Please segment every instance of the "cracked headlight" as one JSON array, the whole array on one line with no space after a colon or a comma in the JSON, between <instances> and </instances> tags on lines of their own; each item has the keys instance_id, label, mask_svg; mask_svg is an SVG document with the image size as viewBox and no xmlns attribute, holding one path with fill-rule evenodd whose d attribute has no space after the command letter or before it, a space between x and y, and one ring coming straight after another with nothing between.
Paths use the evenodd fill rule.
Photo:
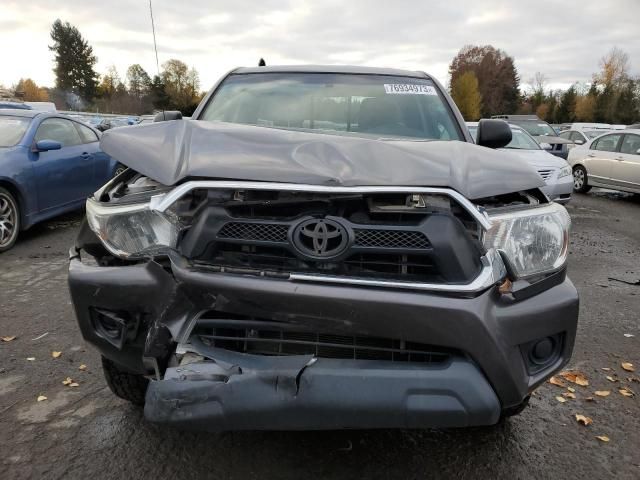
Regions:
<instances>
[{"instance_id":1,"label":"cracked headlight","mask_svg":"<svg viewBox=\"0 0 640 480\"><path fill-rule=\"evenodd\" d=\"M554 271L566 264L568 250L570 218L565 208L555 203L551 203L540 207L490 216L492 225L483 238L486 249L493 248L503 253L511 269L518 279Z\"/></svg>"},{"instance_id":2,"label":"cracked headlight","mask_svg":"<svg viewBox=\"0 0 640 480\"><path fill-rule=\"evenodd\" d=\"M558 174L558 178L561 178L572 175L572 170L570 166L566 166L561 168Z\"/></svg>"},{"instance_id":3,"label":"cracked headlight","mask_svg":"<svg viewBox=\"0 0 640 480\"><path fill-rule=\"evenodd\" d=\"M150 209L150 202L127 205L108 205L89 198L86 204L86 213L89 226L111 253L121 258L132 259L148 256L164 254L175 247L181 223L168 212L161 213Z\"/></svg>"}]
</instances>

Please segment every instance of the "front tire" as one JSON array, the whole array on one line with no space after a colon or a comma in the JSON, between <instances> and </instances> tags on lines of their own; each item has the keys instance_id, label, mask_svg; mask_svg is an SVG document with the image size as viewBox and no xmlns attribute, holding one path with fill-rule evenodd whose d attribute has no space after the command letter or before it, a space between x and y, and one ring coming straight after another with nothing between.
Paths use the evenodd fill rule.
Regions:
<instances>
[{"instance_id":1,"label":"front tire","mask_svg":"<svg viewBox=\"0 0 640 480\"><path fill-rule=\"evenodd\" d=\"M102 356L102 362L103 372L107 383L110 389L115 395L136 405L140 406L144 406L146 391L150 381L142 375L129 373L121 369L112 361Z\"/></svg>"},{"instance_id":2,"label":"front tire","mask_svg":"<svg viewBox=\"0 0 640 480\"><path fill-rule=\"evenodd\" d=\"M588 175L586 170L582 165L578 165L573 168L574 187L574 191L580 193L585 193L589 191L592 187L588 183Z\"/></svg>"},{"instance_id":3,"label":"front tire","mask_svg":"<svg viewBox=\"0 0 640 480\"><path fill-rule=\"evenodd\" d=\"M0 253L8 250L13 247L17 239L20 228L20 213L17 201L9 191L0 186Z\"/></svg>"}]
</instances>

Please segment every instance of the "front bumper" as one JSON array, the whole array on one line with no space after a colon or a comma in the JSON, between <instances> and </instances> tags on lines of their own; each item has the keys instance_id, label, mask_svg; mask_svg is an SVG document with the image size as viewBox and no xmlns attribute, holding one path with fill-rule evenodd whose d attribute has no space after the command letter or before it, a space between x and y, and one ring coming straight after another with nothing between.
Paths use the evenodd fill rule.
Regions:
<instances>
[{"instance_id":1,"label":"front bumper","mask_svg":"<svg viewBox=\"0 0 640 480\"><path fill-rule=\"evenodd\" d=\"M419 427L485 425L496 422L501 409L516 406L539 384L569 361L573 347L578 315L578 293L562 271L555 284L537 290L533 296L521 295L519 300L492 288L468 298L439 293L297 282L280 279L197 271L174 260L168 268L152 262L130 266L106 267L84 264L76 253L70 261L69 286L82 335L104 355L133 373L151 374L150 364L156 367L156 379L149 387L146 410L148 419L190 426L205 426L210 430L253 428ZM434 367L362 360L349 361L321 358L314 363L294 364L299 357L270 357L242 354L229 358L230 351L199 352L215 362L190 363L188 372L163 364L177 345L188 344L191 328L203 312L212 310L291 323L340 334L392 337L460 351L446 366ZM522 347L547 336L562 338L562 347L557 357L543 369L531 374ZM98 332L93 314L98 310L115 312L131 324L124 343L118 347ZM237 366L243 374L223 372ZM286 387L287 382L298 385Z\"/></svg>"},{"instance_id":2,"label":"front bumper","mask_svg":"<svg viewBox=\"0 0 640 480\"><path fill-rule=\"evenodd\" d=\"M558 179L554 179L554 181L549 183L543 187L541 189L549 199L557 203L565 204L570 201L573 190L573 175L569 175Z\"/></svg>"}]
</instances>

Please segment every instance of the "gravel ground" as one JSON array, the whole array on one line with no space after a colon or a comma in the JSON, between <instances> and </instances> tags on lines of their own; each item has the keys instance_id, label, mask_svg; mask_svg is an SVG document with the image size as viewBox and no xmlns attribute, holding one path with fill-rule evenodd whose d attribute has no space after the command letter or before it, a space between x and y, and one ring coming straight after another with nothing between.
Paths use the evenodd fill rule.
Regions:
<instances>
[{"instance_id":1,"label":"gravel ground","mask_svg":"<svg viewBox=\"0 0 640 480\"><path fill-rule=\"evenodd\" d=\"M568 390L547 383L535 392L529 409L497 427L446 431L353 431L294 433L229 433L220 435L183 432L146 424L139 410L113 396L104 383L97 353L83 343L76 325L66 283L67 253L81 218L81 213L59 218L36 227L22 235L14 249L0 256L0 336L17 336L15 340L0 343L0 474L4 479L47 478L281 478L632 478L640 478L640 385L627 378L640 376L640 198L595 190L589 195L577 195L568 207L573 220L570 265L570 275L581 295L580 327L571 367L581 370L589 380L589 387L574 386L576 398L560 404L555 398ZM593 418L593 423L586 428L575 421L575 413ZM626 399L617 390L626 385L639 395ZM630 362L636 365L636 373L622 371L620 362ZM68 387L61 382L69 376L80 386ZM605 399L593 394L597 390L611 390ZM596 434L610 437L608 444L595 439ZM607 374L618 379L614 384L606 379ZM63 352L57 359L52 358L52 351ZM37 403L39 394L48 399Z\"/></svg>"}]
</instances>

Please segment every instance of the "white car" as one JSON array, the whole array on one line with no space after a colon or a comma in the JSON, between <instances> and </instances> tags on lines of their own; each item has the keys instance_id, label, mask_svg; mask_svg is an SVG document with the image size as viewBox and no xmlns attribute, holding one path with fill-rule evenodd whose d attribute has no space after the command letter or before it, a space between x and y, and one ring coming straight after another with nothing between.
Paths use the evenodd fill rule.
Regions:
<instances>
[{"instance_id":1,"label":"white car","mask_svg":"<svg viewBox=\"0 0 640 480\"><path fill-rule=\"evenodd\" d=\"M574 143L568 145L569 150L573 148L578 145L583 145L594 139L599 136L610 132L610 130L596 129L569 129L571 130L566 130L560 133L559 136L568 140L570 140Z\"/></svg>"},{"instance_id":2,"label":"white car","mask_svg":"<svg viewBox=\"0 0 640 480\"><path fill-rule=\"evenodd\" d=\"M571 168L565 160L550 153L541 146L549 145L544 143L540 144L528 133L520 127L510 124L513 139L503 150L507 150L536 169L547 185L541 188L548 198L558 203L569 203L571 196L574 185ZM477 132L477 122L467 122L466 124L471 134L475 139Z\"/></svg>"},{"instance_id":3,"label":"white car","mask_svg":"<svg viewBox=\"0 0 640 480\"><path fill-rule=\"evenodd\" d=\"M568 160L573 170L574 190L578 192L587 192L594 186L640 194L640 129L628 129L623 131L611 132L597 137L581 146L571 149Z\"/></svg>"}]
</instances>

